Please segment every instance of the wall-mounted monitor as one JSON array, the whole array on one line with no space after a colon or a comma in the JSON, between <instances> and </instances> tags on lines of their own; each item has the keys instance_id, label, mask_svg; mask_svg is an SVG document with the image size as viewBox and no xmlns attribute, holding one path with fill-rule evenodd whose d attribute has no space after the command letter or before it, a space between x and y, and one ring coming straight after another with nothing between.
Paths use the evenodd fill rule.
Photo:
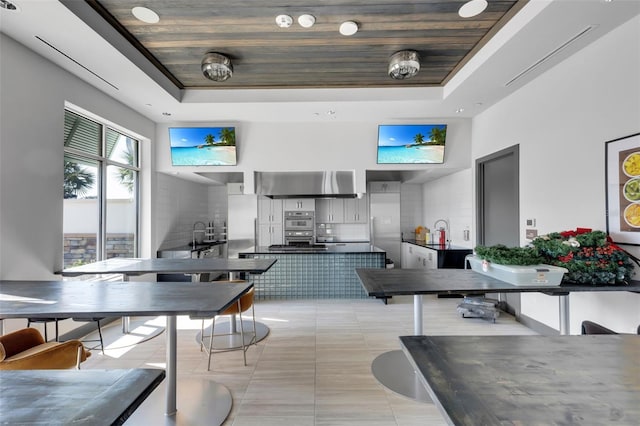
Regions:
<instances>
[{"instance_id":1,"label":"wall-mounted monitor","mask_svg":"<svg viewBox=\"0 0 640 426\"><path fill-rule=\"evenodd\" d=\"M439 164L444 162L444 156L447 124L432 124L418 125L413 124L409 125L378 125L377 164Z\"/></svg>"},{"instance_id":2,"label":"wall-mounted monitor","mask_svg":"<svg viewBox=\"0 0 640 426\"><path fill-rule=\"evenodd\" d=\"M169 132L172 165L177 166L223 166L236 165L237 161L236 150L236 138L235 127L170 127Z\"/></svg>"}]
</instances>

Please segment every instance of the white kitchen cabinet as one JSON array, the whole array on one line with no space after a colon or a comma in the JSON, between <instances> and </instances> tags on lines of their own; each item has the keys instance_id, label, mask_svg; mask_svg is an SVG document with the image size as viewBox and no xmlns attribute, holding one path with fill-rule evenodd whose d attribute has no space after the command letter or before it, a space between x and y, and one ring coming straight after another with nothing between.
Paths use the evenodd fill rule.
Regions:
<instances>
[{"instance_id":1,"label":"white kitchen cabinet","mask_svg":"<svg viewBox=\"0 0 640 426\"><path fill-rule=\"evenodd\" d=\"M437 269L438 261L438 251L433 249L427 248L404 242L402 246L402 260L401 264L402 268L411 269Z\"/></svg>"},{"instance_id":2,"label":"white kitchen cabinet","mask_svg":"<svg viewBox=\"0 0 640 426\"><path fill-rule=\"evenodd\" d=\"M344 223L368 223L368 200L366 196L361 197L363 198L344 199Z\"/></svg>"},{"instance_id":3,"label":"white kitchen cabinet","mask_svg":"<svg viewBox=\"0 0 640 426\"><path fill-rule=\"evenodd\" d=\"M314 211L315 209L316 200L311 198L307 199L286 199L284 203L284 211Z\"/></svg>"},{"instance_id":4,"label":"white kitchen cabinet","mask_svg":"<svg viewBox=\"0 0 640 426\"><path fill-rule=\"evenodd\" d=\"M344 210L344 199L318 199L316 202L316 223L345 223Z\"/></svg>"},{"instance_id":5,"label":"white kitchen cabinet","mask_svg":"<svg viewBox=\"0 0 640 426\"><path fill-rule=\"evenodd\" d=\"M265 197L258 197L258 224L265 224L278 225L282 226L283 222L283 201L279 199L272 199Z\"/></svg>"},{"instance_id":6,"label":"white kitchen cabinet","mask_svg":"<svg viewBox=\"0 0 640 426\"><path fill-rule=\"evenodd\" d=\"M283 244L284 239L283 236L283 228L282 224L258 224L258 245L263 246L267 246L275 244Z\"/></svg>"},{"instance_id":7,"label":"white kitchen cabinet","mask_svg":"<svg viewBox=\"0 0 640 426\"><path fill-rule=\"evenodd\" d=\"M374 193L380 193L391 192L400 193L400 182L388 181L373 181L369 183L369 192Z\"/></svg>"},{"instance_id":8,"label":"white kitchen cabinet","mask_svg":"<svg viewBox=\"0 0 640 426\"><path fill-rule=\"evenodd\" d=\"M227 186L227 191L228 195L243 195L244 193L244 184L242 183L228 183Z\"/></svg>"}]
</instances>

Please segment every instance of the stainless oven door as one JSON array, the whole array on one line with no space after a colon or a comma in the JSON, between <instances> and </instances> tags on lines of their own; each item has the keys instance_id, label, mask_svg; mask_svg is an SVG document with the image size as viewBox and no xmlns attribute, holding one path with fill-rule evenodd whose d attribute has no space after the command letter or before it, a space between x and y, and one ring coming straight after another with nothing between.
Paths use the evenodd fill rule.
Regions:
<instances>
[{"instance_id":1,"label":"stainless oven door","mask_svg":"<svg viewBox=\"0 0 640 426\"><path fill-rule=\"evenodd\" d=\"M313 218L286 218L284 226L285 230L313 230Z\"/></svg>"}]
</instances>

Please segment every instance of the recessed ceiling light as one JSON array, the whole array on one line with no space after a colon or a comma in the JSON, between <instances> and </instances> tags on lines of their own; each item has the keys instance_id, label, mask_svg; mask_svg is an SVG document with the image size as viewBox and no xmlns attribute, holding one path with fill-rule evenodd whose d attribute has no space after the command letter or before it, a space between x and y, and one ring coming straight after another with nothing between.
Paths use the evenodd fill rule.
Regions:
<instances>
[{"instance_id":1,"label":"recessed ceiling light","mask_svg":"<svg viewBox=\"0 0 640 426\"><path fill-rule=\"evenodd\" d=\"M481 13L486 9L488 5L487 0L471 0L461 6L458 13L462 18L468 18L473 17Z\"/></svg>"},{"instance_id":2,"label":"recessed ceiling light","mask_svg":"<svg viewBox=\"0 0 640 426\"><path fill-rule=\"evenodd\" d=\"M457 113L461 113L464 112L464 108L457 108L455 112Z\"/></svg>"},{"instance_id":3,"label":"recessed ceiling light","mask_svg":"<svg viewBox=\"0 0 640 426\"><path fill-rule=\"evenodd\" d=\"M345 36L350 36L354 34L358 31L358 25L356 22L352 21L344 21L340 26L339 30L340 34L344 35Z\"/></svg>"},{"instance_id":4,"label":"recessed ceiling light","mask_svg":"<svg viewBox=\"0 0 640 426\"><path fill-rule=\"evenodd\" d=\"M277 25L281 28L288 28L292 25L293 21L292 17L288 15L282 14L283 15L278 15L275 20Z\"/></svg>"},{"instance_id":5,"label":"recessed ceiling light","mask_svg":"<svg viewBox=\"0 0 640 426\"><path fill-rule=\"evenodd\" d=\"M309 14L304 14L298 17L298 24L304 28L310 28L314 25L316 20L314 16Z\"/></svg>"},{"instance_id":6,"label":"recessed ceiling light","mask_svg":"<svg viewBox=\"0 0 640 426\"><path fill-rule=\"evenodd\" d=\"M7 0L0 0L0 8L5 9L11 11L20 11L19 7L13 3Z\"/></svg>"},{"instance_id":7,"label":"recessed ceiling light","mask_svg":"<svg viewBox=\"0 0 640 426\"><path fill-rule=\"evenodd\" d=\"M157 13L150 9L145 7L134 7L131 11L134 16L139 20L146 23L153 24L158 23L160 19Z\"/></svg>"}]
</instances>

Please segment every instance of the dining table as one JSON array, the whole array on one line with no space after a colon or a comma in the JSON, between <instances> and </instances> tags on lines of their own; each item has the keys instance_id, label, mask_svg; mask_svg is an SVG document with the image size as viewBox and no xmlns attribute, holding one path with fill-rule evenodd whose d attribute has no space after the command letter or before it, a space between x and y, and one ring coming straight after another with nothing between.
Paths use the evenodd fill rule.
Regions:
<instances>
[{"instance_id":1,"label":"dining table","mask_svg":"<svg viewBox=\"0 0 640 426\"><path fill-rule=\"evenodd\" d=\"M231 281L241 273L256 274L261 274L269 270L276 261L275 259L243 259L211 258L129 258L115 257L109 259L66 268L55 273L65 277L79 277L91 275L120 274L123 281L130 281L130 277L152 274L169 274L176 273L194 275L215 272L228 273ZM122 322L122 333L129 333L131 328L130 323L130 317L124 316ZM236 323L234 319L231 323L231 334L237 334L234 328Z\"/></svg>"},{"instance_id":2,"label":"dining table","mask_svg":"<svg viewBox=\"0 0 640 426\"><path fill-rule=\"evenodd\" d=\"M133 416L141 416L153 424L192 424L205 416L211 424L221 424L231 410L232 401L230 391L221 384L205 378L177 379L177 315L187 315L195 319L211 318L223 312L232 305L254 285L246 281L221 286L210 283L173 282L53 281L19 281L1 280L0 285L0 319L61 317L92 318L96 316L133 316L166 315L167 340L166 345L166 381L163 385L165 390L163 411L162 395L155 391ZM253 264L246 269L257 271L271 267L268 263L259 267ZM178 409L178 398L183 408Z\"/></svg>"},{"instance_id":3,"label":"dining table","mask_svg":"<svg viewBox=\"0 0 640 426\"><path fill-rule=\"evenodd\" d=\"M356 269L356 273L367 295L378 298L405 295L413 296L414 324L414 335L423 335L423 295L481 295L495 293L514 293L537 292L559 297L559 334L570 335L569 319L570 315L569 294L573 292L629 292L640 293L640 281L631 280L627 285L613 285L603 284L595 285L563 284L554 286L543 283L527 285L515 285L469 269ZM402 350L394 350L379 355L372 363L373 374L382 384L400 394L419 401L428 402L430 398Z\"/></svg>"},{"instance_id":4,"label":"dining table","mask_svg":"<svg viewBox=\"0 0 640 426\"><path fill-rule=\"evenodd\" d=\"M123 424L165 378L165 370L154 368L135 368L131 369L91 370L0 370L0 393L1 423L11 425L54 425L103 426Z\"/></svg>"},{"instance_id":5,"label":"dining table","mask_svg":"<svg viewBox=\"0 0 640 426\"><path fill-rule=\"evenodd\" d=\"M616 425L635 426L640 424L640 337L636 335L575 335L571 336L401 336L399 342L429 394L448 424L460 426L493 425L497 426L506 425L533 426L542 425Z\"/></svg>"}]
</instances>

